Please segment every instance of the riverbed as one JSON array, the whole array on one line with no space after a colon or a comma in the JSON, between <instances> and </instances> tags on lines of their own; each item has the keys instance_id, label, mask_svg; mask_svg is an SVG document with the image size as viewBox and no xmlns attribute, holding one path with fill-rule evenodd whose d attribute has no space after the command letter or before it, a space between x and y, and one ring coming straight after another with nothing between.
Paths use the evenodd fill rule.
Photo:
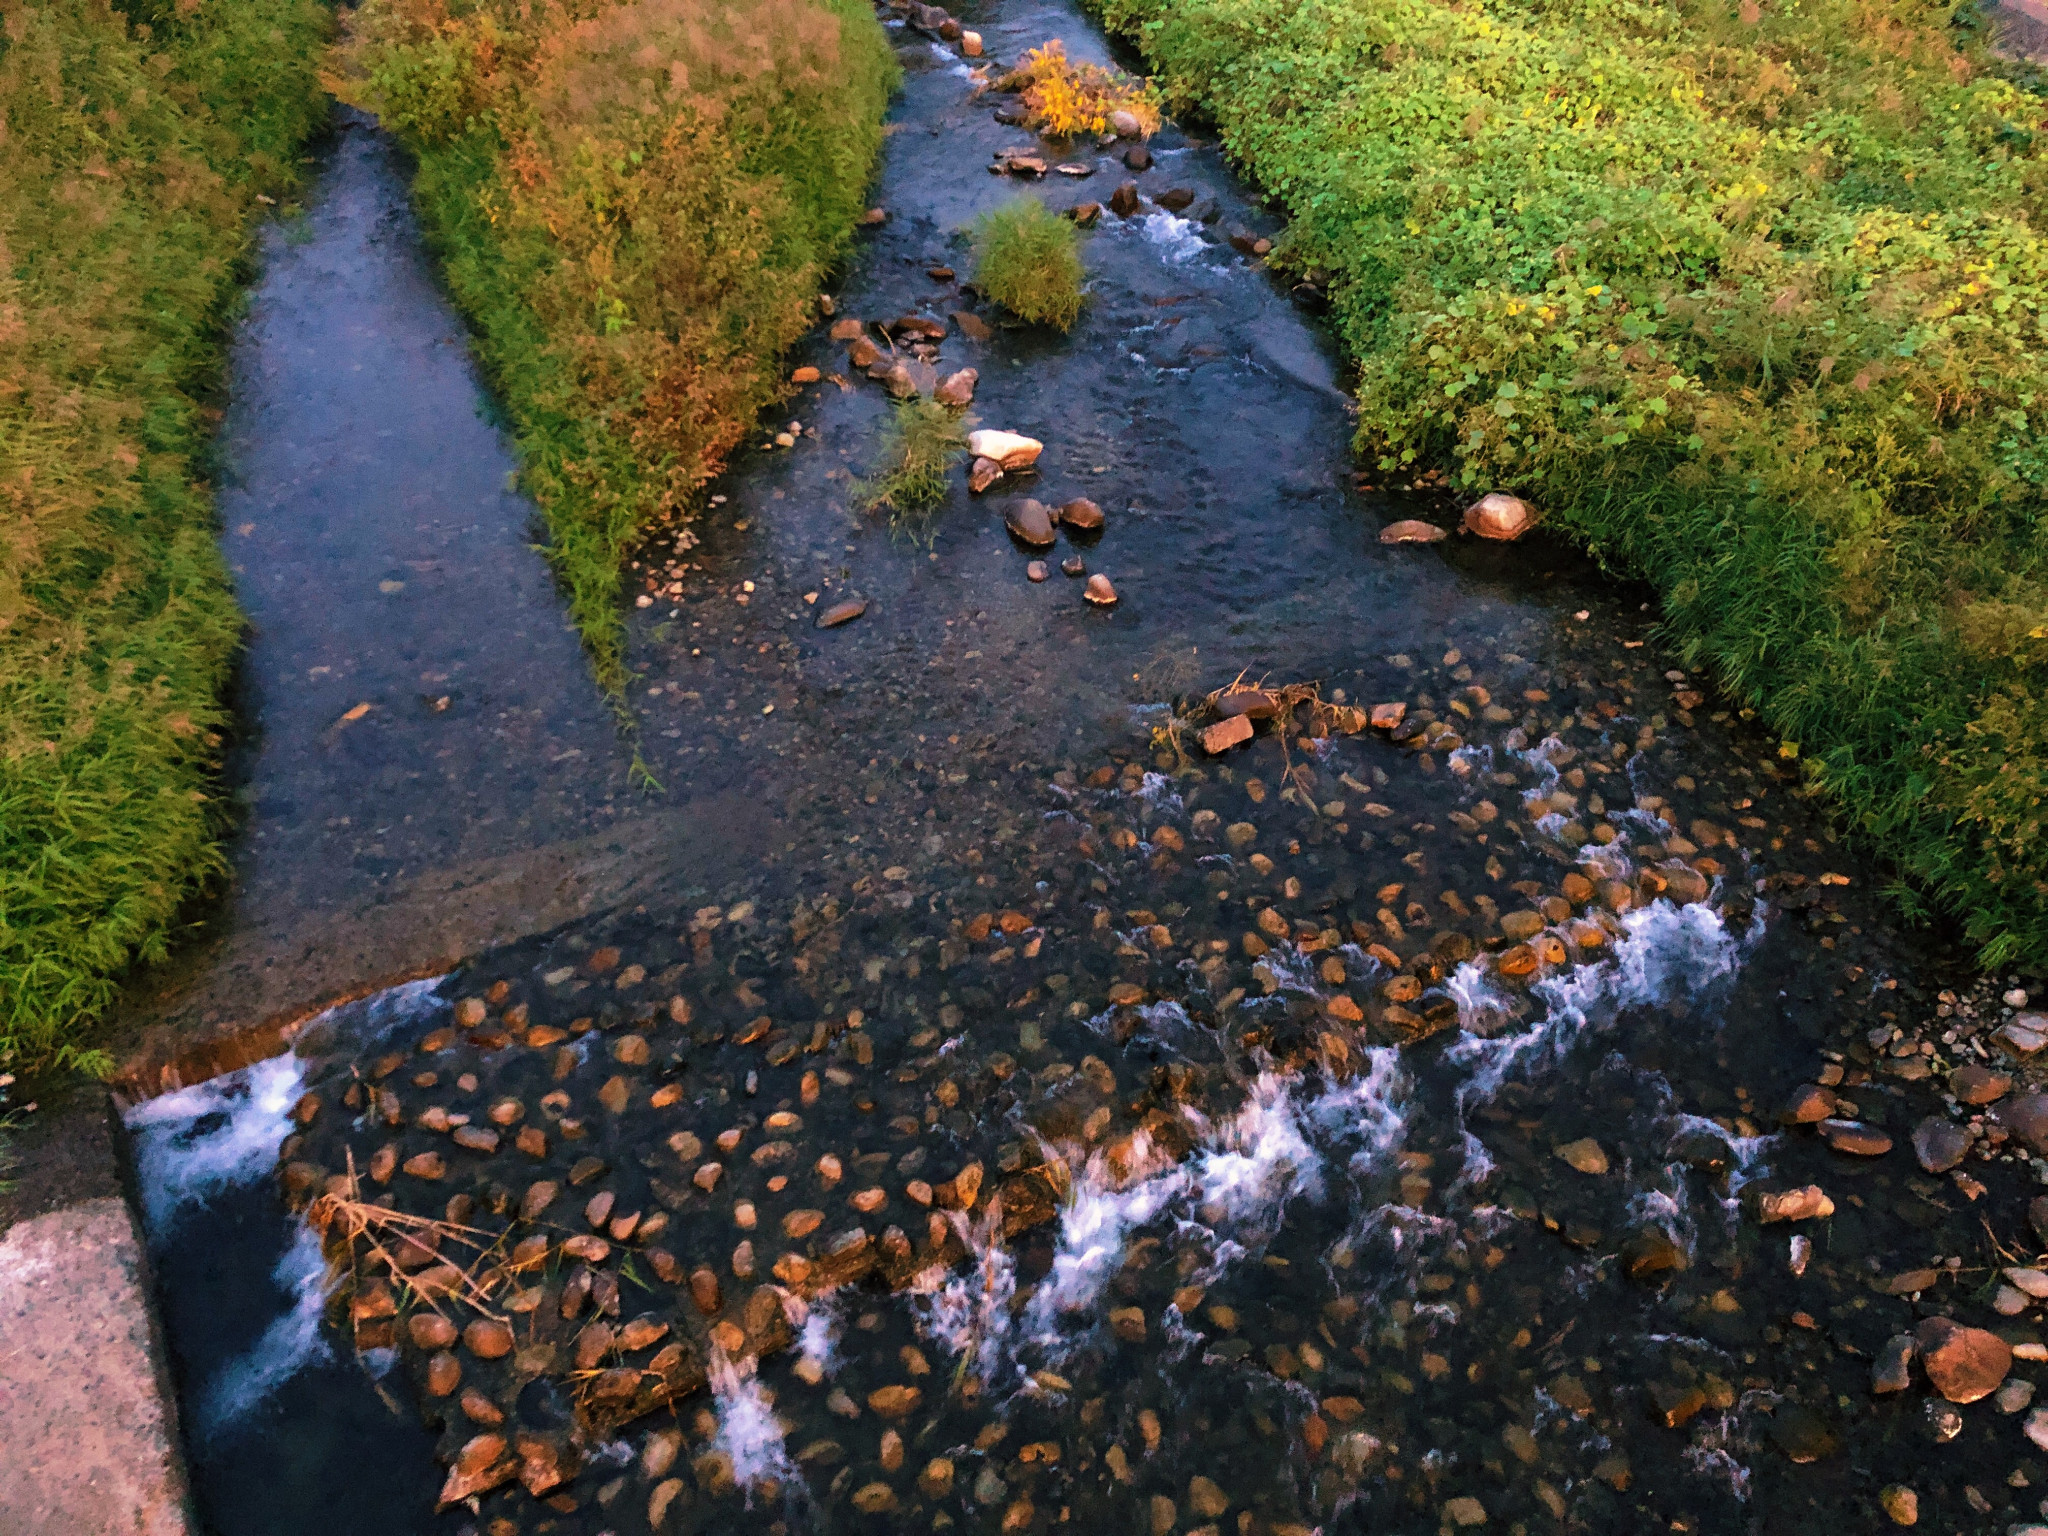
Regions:
<instances>
[{"instance_id":1,"label":"riverbed","mask_svg":"<svg viewBox=\"0 0 2048 1536\"><path fill-rule=\"evenodd\" d=\"M402 205L402 168L370 123L345 121L301 226L278 232L237 359L226 525L252 615L249 828L234 912L164 1009L165 1031L286 1013L402 978L296 1030L296 1054L137 1108L132 1120L201 1514L223 1536L290 1528L571 1532L1133 1526L1168 1531L1879 1529L1881 1488L1910 1485L1931 1528L1997 1531L2035 1516L2048 1463L2022 1433L2027 1401L1871 1390L1873 1363L1929 1313L2002 1329L2022 1382L2048 1361L2030 1305L1994 1316L1995 1266L2030 1259L2033 1164L2002 1136L1935 1177L1908 1142L1961 1064L2006 1061L1987 1037L2012 1006L1941 998L1953 961L1879 904L1879 876L1803 797L1797 765L1659 647L1648 597L1544 539L1383 546L1393 519L1456 520L1443 495L1358 473L1339 364L1311 306L1244 249L1277 226L1198 133L1169 124L1135 176L1110 145L1050 146L1086 174L1022 183L987 167L1032 135L1001 123L956 51L890 17L906 69L868 234L833 298L838 317L943 319L935 369L977 369L976 418L1044 441L1039 464L902 531L855 508L888 404L824 332L790 361L819 369L725 481L694 545L645 551L630 639L632 736L616 732L552 603L505 452ZM1147 201L1084 237L1090 303L1065 338L1009 325L962 287L964 224L1013 195L1101 204L1128 177ZM489 1287L449 1315L504 1324L507 1350L457 1346L366 1260L336 1313L304 1217L333 1180L418 1222ZM1110 56L1094 25L1065 6L984 4L960 12L1004 60L1055 36L1078 58ZM1002 509L1020 497L1099 502L1106 520L1034 584ZM1205 697L1235 681L1316 688L1227 755L1199 748ZM1859 1153L1777 1115L1798 1088L1830 1079L1831 1120L1866 1128ZM1832 1216L1760 1224L1758 1198L1815 1185ZM1087 605L1067 555L1116 583L1114 608ZM851 597L866 611L833 630L815 616ZM1351 712L1401 703L1393 731Z\"/></svg>"}]
</instances>

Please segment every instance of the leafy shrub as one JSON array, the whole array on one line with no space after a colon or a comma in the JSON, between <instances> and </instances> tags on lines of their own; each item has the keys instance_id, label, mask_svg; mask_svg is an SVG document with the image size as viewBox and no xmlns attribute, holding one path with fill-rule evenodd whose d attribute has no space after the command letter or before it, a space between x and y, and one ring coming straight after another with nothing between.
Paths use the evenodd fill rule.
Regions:
<instances>
[{"instance_id":1,"label":"leafy shrub","mask_svg":"<svg viewBox=\"0 0 2048 1536\"><path fill-rule=\"evenodd\" d=\"M1128 111L1139 121L1144 138L1159 131L1160 115L1156 93L1147 82L1131 80L1118 72L1091 64L1076 65L1067 59L1062 40L1053 39L1028 54L1025 63L999 80L997 88L1021 93L1034 129L1055 137L1102 134L1109 129L1112 113Z\"/></svg>"},{"instance_id":2,"label":"leafy shrub","mask_svg":"<svg viewBox=\"0 0 2048 1536\"><path fill-rule=\"evenodd\" d=\"M966 453L967 430L959 413L934 400L911 398L896 403L878 455L874 477L857 488L858 502L869 512L887 508L898 523L931 511L947 496L949 472Z\"/></svg>"},{"instance_id":3,"label":"leafy shrub","mask_svg":"<svg viewBox=\"0 0 2048 1536\"><path fill-rule=\"evenodd\" d=\"M1214 114L1229 148L1293 210L1284 259L1330 278L1339 329L1361 365L1359 449L1385 466L1447 464L1462 487L1512 486L1606 560L1658 584L1671 636L1769 721L1851 818L1924 889L1963 917L1986 962L2048 961L2048 843L2039 836L2048 779L2048 438L2047 110L1975 48L1953 4L1826 0L1760 8L1753 0L1503 0L1453 9L1418 0L1109 0L1112 21L1133 29L1169 92Z\"/></svg>"},{"instance_id":4,"label":"leafy shrub","mask_svg":"<svg viewBox=\"0 0 2048 1536\"><path fill-rule=\"evenodd\" d=\"M0 34L0 1056L95 1065L77 1030L112 1001L116 976L134 957L161 958L176 912L198 883L223 873L221 803L210 791L226 719L220 697L241 630L204 483L224 320L233 302L257 194L286 191L325 105L313 73L328 17L314 0L237 0L237 4L114 11L98 0L25 0L8 8Z\"/></svg>"},{"instance_id":5,"label":"leafy shrub","mask_svg":"<svg viewBox=\"0 0 2048 1536\"><path fill-rule=\"evenodd\" d=\"M1063 331L1071 328L1082 308L1083 269L1078 252L1079 238L1075 226L1027 195L981 217L973 228L974 284L989 297L1026 321L1051 325Z\"/></svg>"},{"instance_id":6,"label":"leafy shrub","mask_svg":"<svg viewBox=\"0 0 2048 1536\"><path fill-rule=\"evenodd\" d=\"M658 527L685 541L700 497L762 410L785 392L777 357L815 318L818 287L847 244L879 149L881 116L895 78L894 57L868 6L852 0L483 0L366 0L342 56L347 96L381 115L419 159L416 195L430 239L513 423L526 479L550 528L549 556L605 686L622 685L620 569L627 548Z\"/></svg>"}]
</instances>

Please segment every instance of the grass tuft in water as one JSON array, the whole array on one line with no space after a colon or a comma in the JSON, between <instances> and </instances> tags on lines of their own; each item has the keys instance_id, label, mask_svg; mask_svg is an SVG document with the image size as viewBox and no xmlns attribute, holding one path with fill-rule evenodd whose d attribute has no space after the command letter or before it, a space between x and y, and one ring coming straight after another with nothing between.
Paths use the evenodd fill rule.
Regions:
<instances>
[{"instance_id":1,"label":"grass tuft in water","mask_svg":"<svg viewBox=\"0 0 2048 1536\"><path fill-rule=\"evenodd\" d=\"M857 488L858 504L869 513L886 509L898 528L927 520L946 497L950 471L966 453L966 422L959 412L930 399L915 398L897 402L883 438L873 477Z\"/></svg>"},{"instance_id":2,"label":"grass tuft in water","mask_svg":"<svg viewBox=\"0 0 2048 1536\"><path fill-rule=\"evenodd\" d=\"M1079 255L1079 235L1074 225L1028 196L984 215L974 227L975 285L986 295L1024 320L1069 331L1078 317L1083 303L1082 285L1085 274Z\"/></svg>"}]
</instances>

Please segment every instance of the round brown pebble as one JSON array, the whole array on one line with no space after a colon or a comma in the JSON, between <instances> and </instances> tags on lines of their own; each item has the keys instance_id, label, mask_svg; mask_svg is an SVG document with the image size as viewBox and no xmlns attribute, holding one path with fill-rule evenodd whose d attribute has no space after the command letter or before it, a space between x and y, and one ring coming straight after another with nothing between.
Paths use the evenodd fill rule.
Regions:
<instances>
[{"instance_id":1,"label":"round brown pebble","mask_svg":"<svg viewBox=\"0 0 2048 1536\"><path fill-rule=\"evenodd\" d=\"M507 1324L491 1319L480 1318L471 1322L464 1330L463 1339L466 1349L481 1359L499 1359L511 1353L515 1342L512 1330Z\"/></svg>"},{"instance_id":2,"label":"round brown pebble","mask_svg":"<svg viewBox=\"0 0 2048 1536\"><path fill-rule=\"evenodd\" d=\"M1096 606L1111 606L1117 603L1118 595L1113 585L1107 576L1097 572L1088 578L1084 594L1087 601Z\"/></svg>"},{"instance_id":3,"label":"round brown pebble","mask_svg":"<svg viewBox=\"0 0 2048 1536\"><path fill-rule=\"evenodd\" d=\"M1026 572L1028 579L1034 583L1041 583L1048 579L1049 571L1045 562L1041 560L1033 560L1028 564Z\"/></svg>"}]
</instances>

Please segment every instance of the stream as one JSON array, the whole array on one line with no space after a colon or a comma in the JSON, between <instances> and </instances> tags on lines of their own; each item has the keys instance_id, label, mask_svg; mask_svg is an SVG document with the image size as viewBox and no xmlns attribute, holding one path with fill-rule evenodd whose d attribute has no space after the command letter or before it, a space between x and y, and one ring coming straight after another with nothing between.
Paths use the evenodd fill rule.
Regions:
<instances>
[{"instance_id":1,"label":"stream","mask_svg":"<svg viewBox=\"0 0 2048 1536\"><path fill-rule=\"evenodd\" d=\"M891 17L906 72L874 201L887 211L833 291L839 316L946 319L932 364L979 371L974 417L1046 443L1036 470L951 499L917 538L851 509L888 407L822 329L791 361L826 374L787 403L797 445L744 457L690 547L643 553L629 650L645 795L554 605L502 443L403 205L402 165L368 121L344 116L301 229L277 231L236 360L224 524L253 621L242 874L231 913L164 998L166 1034L391 981L296 1028L293 1054L135 1105L128 1117L201 1521L216 1536L299 1530L469 1533L1125 1529L1204 1536L1455 1529L1734 1532L1883 1529L1880 1489L1909 1485L1930 1529L2005 1532L2041 1512L2048 1461L2021 1428L2047 1354L2034 1302L1995 1273L2040 1251L2024 1208L2047 1169L1947 1072L2001 1067L1988 1033L2015 1012L1926 934L1902 932L1781 753L1660 648L1648 599L1551 541L1383 546L1387 522L1453 515L1441 494L1362 488L1331 339L1243 245L1277 227L1206 142L1171 124L1154 141L1138 216L1105 214L1084 240L1090 304L1068 337L1011 327L937 270L967 268L963 226L1024 188L1059 208L1107 198L1128 173L1109 147L1051 146L1090 173L1021 184L987 166L1032 135L997 123L965 60ZM1891 1340L1950 1313L2017 1350L2003 1386L1966 1405L1871 1385ZM1003 61L1055 36L1079 59L1111 57L1094 24L1068 6L980 0L959 12ZM1249 746L1205 755L1191 707L1235 679L1293 690ZM1040 584L1001 516L1021 496L1100 503L1101 534L1063 537ZM1937 1176L1909 1142L1917 1121L1977 1119L1976 1140ZM1832 1214L1762 1223L1759 1205L1811 1185ZM357 1240L338 1301L311 1221ZM1059 559L1110 575L1121 601L1093 609ZM1827 1095L1827 1130L1778 1116L1800 1090ZM866 612L824 631L814 615L852 596ZM1350 712L1395 702L1394 732Z\"/></svg>"}]
</instances>

